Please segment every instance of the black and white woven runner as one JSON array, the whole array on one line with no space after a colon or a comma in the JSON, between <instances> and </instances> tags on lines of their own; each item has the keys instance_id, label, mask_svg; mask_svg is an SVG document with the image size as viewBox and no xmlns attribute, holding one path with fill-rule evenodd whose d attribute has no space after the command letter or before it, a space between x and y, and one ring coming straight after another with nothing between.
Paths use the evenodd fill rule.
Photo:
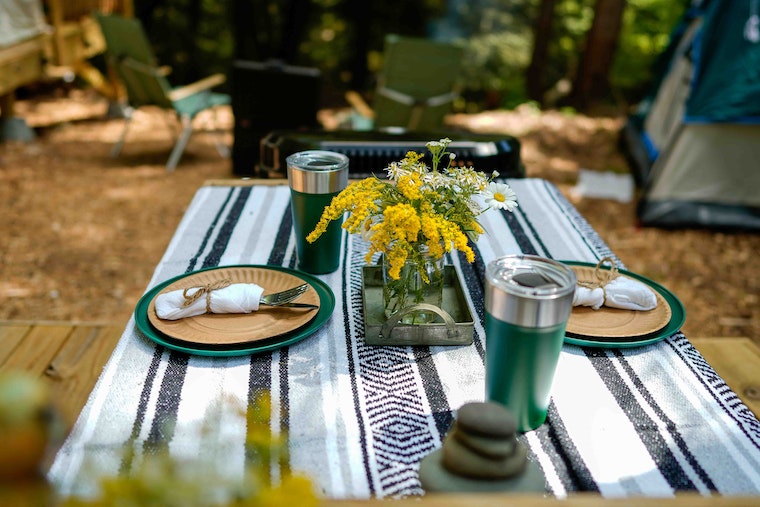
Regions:
<instances>
[{"instance_id":1,"label":"black and white woven runner","mask_svg":"<svg viewBox=\"0 0 760 507\"><path fill-rule=\"evenodd\" d=\"M367 247L360 238L344 235L341 269L321 277L337 296L335 310L328 322L310 337L290 347L251 356L210 358L170 351L140 336L131 321L71 434L56 459L48 477L64 495L93 492L93 478L102 473L125 473L156 446L166 445L177 458L211 460L232 477L239 476L250 456L245 445L245 413L262 392L272 393L272 432L288 434L290 469L309 475L322 495L336 498L393 497L423 494L416 475L420 459L439 446L460 405L484 397L483 268L491 258L512 253L530 253L561 260L595 261L614 254L554 186L540 179L511 180L520 204L514 214L492 211L483 216L486 233L477 244L475 263L467 264L457 254L449 257L465 284L475 323L475 343L466 347L374 347L364 345L360 273ZM522 437L545 474L550 491L560 497L577 490L597 491L609 497L633 495L666 496L680 490L727 494L760 494L760 423L680 333L643 348L602 350L565 345L555 379L548 423ZM205 187L198 191L153 277L150 287L175 276L206 267L243 264L267 264L295 268L296 255L291 230L288 188L283 186Z\"/></svg>"}]
</instances>

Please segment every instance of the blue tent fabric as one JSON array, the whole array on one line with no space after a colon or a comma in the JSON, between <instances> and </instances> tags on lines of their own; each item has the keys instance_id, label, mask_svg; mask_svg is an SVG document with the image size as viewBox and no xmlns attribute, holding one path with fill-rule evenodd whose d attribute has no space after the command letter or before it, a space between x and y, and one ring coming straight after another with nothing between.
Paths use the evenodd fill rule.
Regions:
<instances>
[{"instance_id":1,"label":"blue tent fabric","mask_svg":"<svg viewBox=\"0 0 760 507\"><path fill-rule=\"evenodd\" d=\"M686 8L676 24L669 34L669 41L666 47L657 57L652 68L654 79L646 96L645 102L651 100L656 94L661 84L663 79L669 68L678 46L687 31L688 26L697 18L701 17L704 13L704 7L699 7L691 6ZM642 121L647 111L640 111L638 114Z\"/></svg>"},{"instance_id":2,"label":"blue tent fabric","mask_svg":"<svg viewBox=\"0 0 760 507\"><path fill-rule=\"evenodd\" d=\"M745 35L745 27L750 15L753 0L713 0L706 9L703 26L696 40L693 55L695 67L691 93L686 105L686 121L705 121L760 122L760 41L751 41Z\"/></svg>"},{"instance_id":3,"label":"blue tent fabric","mask_svg":"<svg viewBox=\"0 0 760 507\"><path fill-rule=\"evenodd\" d=\"M658 76L649 94L628 119L621 134L621 145L629 161L635 181L642 189L636 215L642 225L671 228L698 227L760 231L760 172L755 168L760 155L760 11L760 0L692 0L671 34L671 42L655 63L654 70Z\"/></svg>"}]
</instances>

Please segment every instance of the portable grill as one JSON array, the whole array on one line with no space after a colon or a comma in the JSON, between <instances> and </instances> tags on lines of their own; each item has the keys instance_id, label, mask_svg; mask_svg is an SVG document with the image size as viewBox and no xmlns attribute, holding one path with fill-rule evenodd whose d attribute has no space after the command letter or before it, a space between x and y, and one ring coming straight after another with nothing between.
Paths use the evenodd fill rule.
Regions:
<instances>
[{"instance_id":1,"label":"portable grill","mask_svg":"<svg viewBox=\"0 0 760 507\"><path fill-rule=\"evenodd\" d=\"M403 159L408 151L427 153L426 145L428 141L448 137L453 140L448 150L456 154L455 163L470 166L487 173L497 170L501 177L517 178L525 176L525 170L520 157L520 142L511 136L503 136L453 132L403 132L397 133L381 131L272 131L261 140L260 151L260 162L253 173L260 178L286 178L286 157L295 152L310 150L324 150L342 153L349 157L349 173L351 178L360 178L375 174L381 176L389 163Z\"/></svg>"}]
</instances>

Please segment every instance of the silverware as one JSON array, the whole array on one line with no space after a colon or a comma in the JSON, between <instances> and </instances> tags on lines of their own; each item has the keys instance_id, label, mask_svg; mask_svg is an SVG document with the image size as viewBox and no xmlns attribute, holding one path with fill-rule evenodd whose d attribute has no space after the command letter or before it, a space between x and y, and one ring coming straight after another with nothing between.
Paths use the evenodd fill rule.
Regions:
<instances>
[{"instance_id":1,"label":"silverware","mask_svg":"<svg viewBox=\"0 0 760 507\"><path fill-rule=\"evenodd\" d=\"M259 303L268 306L281 306L293 301L305 293L309 286L306 282L304 284L279 292L265 295L261 297Z\"/></svg>"},{"instance_id":2,"label":"silverware","mask_svg":"<svg viewBox=\"0 0 760 507\"><path fill-rule=\"evenodd\" d=\"M279 307L294 308L314 309L318 309L320 307L317 305L305 303L297 303L293 302L291 303L287 303L279 305L278 304Z\"/></svg>"}]
</instances>

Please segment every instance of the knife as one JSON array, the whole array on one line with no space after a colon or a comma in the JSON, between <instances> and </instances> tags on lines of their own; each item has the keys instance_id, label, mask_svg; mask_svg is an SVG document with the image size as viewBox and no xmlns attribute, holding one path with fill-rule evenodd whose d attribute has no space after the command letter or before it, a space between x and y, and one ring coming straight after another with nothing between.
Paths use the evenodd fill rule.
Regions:
<instances>
[{"instance_id":1,"label":"knife","mask_svg":"<svg viewBox=\"0 0 760 507\"><path fill-rule=\"evenodd\" d=\"M296 308L300 308L317 309L320 307L317 305L309 304L305 303L301 303L291 302L292 303L287 303L279 305L277 306L281 307Z\"/></svg>"}]
</instances>

